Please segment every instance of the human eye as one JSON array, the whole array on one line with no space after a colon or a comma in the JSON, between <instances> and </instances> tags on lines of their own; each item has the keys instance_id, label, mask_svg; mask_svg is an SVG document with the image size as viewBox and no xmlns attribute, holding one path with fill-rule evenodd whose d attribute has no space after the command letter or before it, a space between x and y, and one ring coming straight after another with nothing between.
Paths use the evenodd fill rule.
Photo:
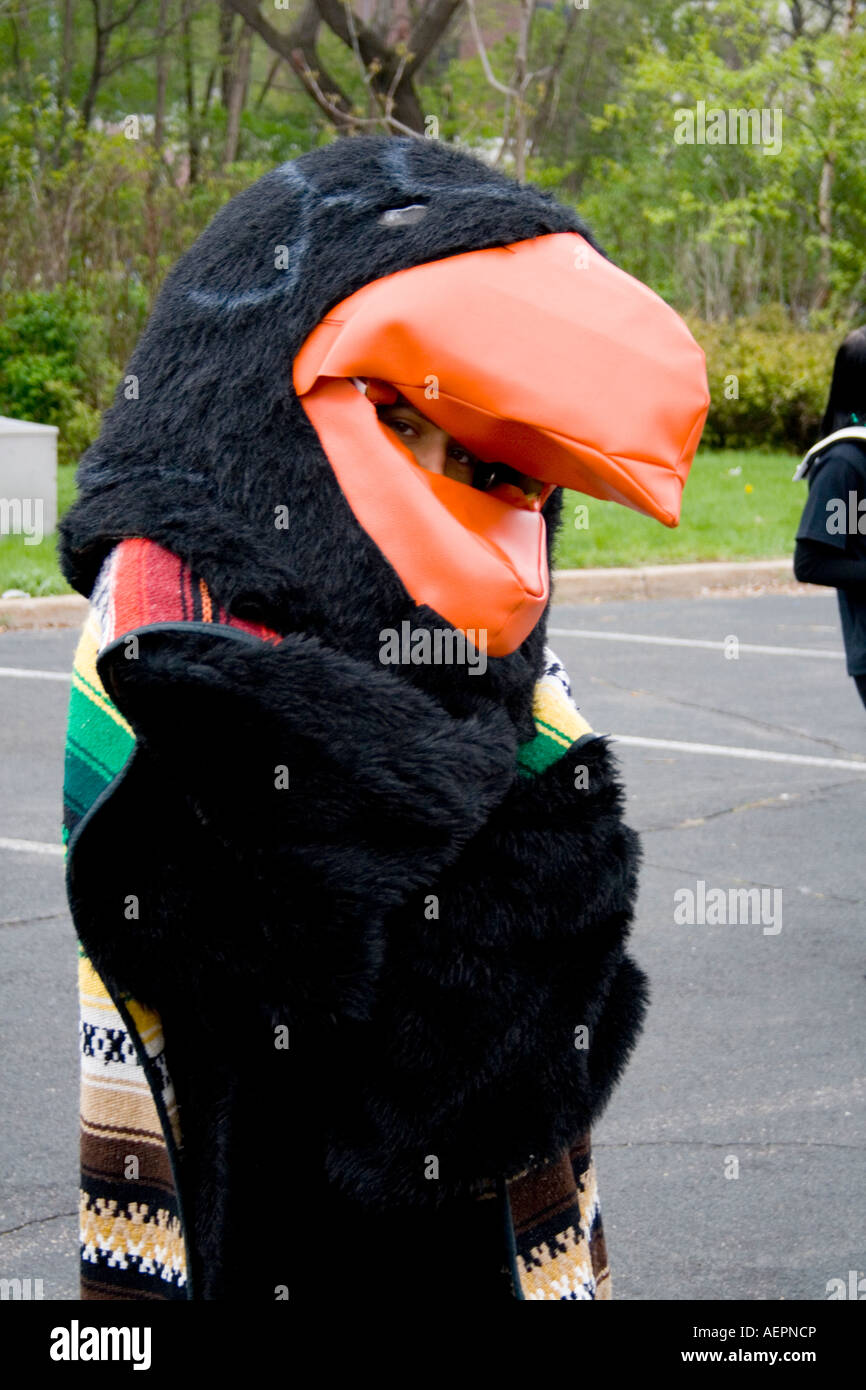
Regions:
<instances>
[{"instance_id":1,"label":"human eye","mask_svg":"<svg viewBox=\"0 0 866 1390\"><path fill-rule=\"evenodd\" d=\"M417 436L418 432L415 426L410 421L397 417L389 418L385 417L385 423L397 433L406 437L412 437Z\"/></svg>"},{"instance_id":2,"label":"human eye","mask_svg":"<svg viewBox=\"0 0 866 1390\"><path fill-rule=\"evenodd\" d=\"M479 461L474 455L464 448L456 444L452 444L449 449L449 454L456 462L464 464L468 466L475 466Z\"/></svg>"}]
</instances>

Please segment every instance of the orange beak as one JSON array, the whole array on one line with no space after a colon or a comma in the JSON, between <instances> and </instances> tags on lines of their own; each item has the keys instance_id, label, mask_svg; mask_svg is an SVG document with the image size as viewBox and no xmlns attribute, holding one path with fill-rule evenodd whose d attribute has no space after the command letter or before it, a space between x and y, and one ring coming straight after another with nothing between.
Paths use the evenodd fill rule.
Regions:
<instances>
[{"instance_id":1,"label":"orange beak","mask_svg":"<svg viewBox=\"0 0 866 1390\"><path fill-rule=\"evenodd\" d=\"M294 385L359 523L374 539L416 600L436 609L453 627L483 629L491 656L514 651L536 624L547 601L549 582L543 517L539 509L554 484L622 503L674 527L678 523L682 491L710 406L704 354L679 316L647 287L607 261L576 233L559 233L425 263L371 282L331 310L302 346L294 362ZM422 470L399 440L377 419L374 405L354 388L352 377L390 382L424 415L485 461L504 463L549 485L529 508Z\"/></svg>"}]
</instances>

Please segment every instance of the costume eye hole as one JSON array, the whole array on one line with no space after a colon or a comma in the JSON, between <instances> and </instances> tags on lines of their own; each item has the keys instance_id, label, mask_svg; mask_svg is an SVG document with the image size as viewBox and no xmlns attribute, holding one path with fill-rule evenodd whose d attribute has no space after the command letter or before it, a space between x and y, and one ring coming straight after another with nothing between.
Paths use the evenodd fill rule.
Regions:
<instances>
[{"instance_id":1,"label":"costume eye hole","mask_svg":"<svg viewBox=\"0 0 866 1390\"><path fill-rule=\"evenodd\" d=\"M412 204L404 207L387 209L377 219L378 224L393 227L413 225L423 219L427 212L427 206L423 204Z\"/></svg>"},{"instance_id":2,"label":"costume eye hole","mask_svg":"<svg viewBox=\"0 0 866 1390\"><path fill-rule=\"evenodd\" d=\"M476 466L473 482L473 487L486 492L496 483L501 481L499 470L500 466L495 463L487 463L480 460Z\"/></svg>"}]
</instances>

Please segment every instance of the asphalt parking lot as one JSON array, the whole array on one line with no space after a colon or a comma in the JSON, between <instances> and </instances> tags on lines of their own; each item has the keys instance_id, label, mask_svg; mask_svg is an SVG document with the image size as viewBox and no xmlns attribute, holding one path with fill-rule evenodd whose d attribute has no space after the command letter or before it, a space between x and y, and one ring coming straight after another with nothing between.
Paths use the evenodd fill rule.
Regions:
<instances>
[{"instance_id":1,"label":"asphalt parking lot","mask_svg":"<svg viewBox=\"0 0 866 1390\"><path fill-rule=\"evenodd\" d=\"M866 902L866 715L843 661L834 593L584 604L553 609L550 641L570 673L576 701L594 729L616 735L631 824L641 832L644 860L633 953L652 980L652 1007L632 1063L595 1131L596 1162L616 1299L825 1300L829 1281L866 1272L862 1193L865 1179L863 921ZM67 680L77 633L69 630L0 634L0 756L4 773L0 813L0 1044L3 1054L0 1225L0 1277L42 1278L45 1299L77 1298L77 1013L74 935L65 902L59 833Z\"/></svg>"}]
</instances>

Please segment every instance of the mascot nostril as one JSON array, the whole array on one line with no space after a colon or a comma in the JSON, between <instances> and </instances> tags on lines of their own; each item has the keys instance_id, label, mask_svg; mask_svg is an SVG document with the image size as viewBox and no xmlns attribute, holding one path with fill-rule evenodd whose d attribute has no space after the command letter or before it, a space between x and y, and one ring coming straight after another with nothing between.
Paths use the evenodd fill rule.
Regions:
<instances>
[{"instance_id":1,"label":"mascot nostril","mask_svg":"<svg viewBox=\"0 0 866 1390\"><path fill-rule=\"evenodd\" d=\"M405 207L388 209L384 211L378 220L381 225L397 227L415 225L426 215L427 209L425 204L411 204Z\"/></svg>"},{"instance_id":2,"label":"mascot nostril","mask_svg":"<svg viewBox=\"0 0 866 1390\"><path fill-rule=\"evenodd\" d=\"M550 558L564 488L619 502L673 526L708 406L703 354L675 312L608 260L574 211L437 141L367 137L338 141L271 172L226 205L168 276L130 363L117 397L78 472L79 497L60 527L64 573L92 604L75 659L64 792L68 896L80 944L82 1039L82 1298L318 1301L338 1297L466 1303L609 1297L610 1283L589 1136L635 1045L647 1005L647 981L626 951L637 891L638 840L622 819L623 795L609 743L586 724L546 640ZM448 461L444 472L420 464L424 431ZM395 1288L394 1266L411 1258L412 1278Z\"/></svg>"}]
</instances>

